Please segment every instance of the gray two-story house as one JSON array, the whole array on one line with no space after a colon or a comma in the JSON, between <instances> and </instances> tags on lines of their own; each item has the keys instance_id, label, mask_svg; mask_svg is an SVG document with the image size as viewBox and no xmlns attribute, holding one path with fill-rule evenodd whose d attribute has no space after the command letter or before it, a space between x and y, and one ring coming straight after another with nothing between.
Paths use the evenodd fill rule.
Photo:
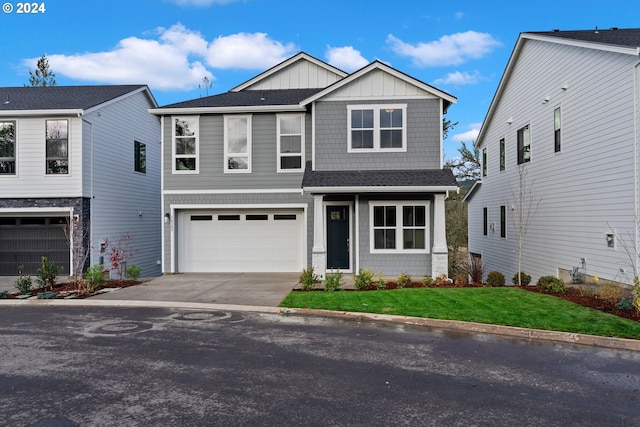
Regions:
<instances>
[{"instance_id":1,"label":"gray two-story house","mask_svg":"<svg viewBox=\"0 0 640 427\"><path fill-rule=\"evenodd\" d=\"M442 117L456 98L378 61L349 74L302 52L225 93L174 104L150 110L162 118L163 142L162 158L163 238L163 272L168 273L191 272L298 272L311 266L322 277L329 271L356 272L365 268L385 274L447 275L447 254L444 201L449 191L458 191L453 174L442 166Z\"/></svg>"},{"instance_id":2,"label":"gray two-story house","mask_svg":"<svg viewBox=\"0 0 640 427\"><path fill-rule=\"evenodd\" d=\"M142 268L142 275L160 276L160 223L160 121L147 110L158 106L147 85L91 86L0 87L0 275L35 274L44 256L62 267L61 275L81 273L86 266L104 262L109 268L108 247L101 253L105 241L113 248L123 235L130 235L129 247L135 252L128 262Z\"/></svg>"}]
</instances>

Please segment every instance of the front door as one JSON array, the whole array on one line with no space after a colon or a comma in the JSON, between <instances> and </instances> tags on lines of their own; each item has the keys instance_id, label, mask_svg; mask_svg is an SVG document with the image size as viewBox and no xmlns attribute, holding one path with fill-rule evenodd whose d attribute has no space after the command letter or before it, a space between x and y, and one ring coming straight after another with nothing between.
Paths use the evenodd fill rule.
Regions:
<instances>
[{"instance_id":1,"label":"front door","mask_svg":"<svg viewBox=\"0 0 640 427\"><path fill-rule=\"evenodd\" d=\"M336 269L347 270L350 268L349 255L349 247L350 243L349 236L349 205L332 205L326 207L327 231L327 270L338 270Z\"/></svg>"}]
</instances>

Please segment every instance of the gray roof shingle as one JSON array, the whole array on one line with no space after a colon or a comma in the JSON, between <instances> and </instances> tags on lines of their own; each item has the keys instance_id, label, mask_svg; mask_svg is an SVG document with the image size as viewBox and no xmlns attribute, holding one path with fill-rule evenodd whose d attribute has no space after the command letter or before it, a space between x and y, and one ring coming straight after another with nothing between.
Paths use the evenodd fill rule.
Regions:
<instances>
[{"instance_id":1,"label":"gray roof shingle","mask_svg":"<svg viewBox=\"0 0 640 427\"><path fill-rule=\"evenodd\" d=\"M586 30L564 31L556 30L548 32L529 32L529 34L534 34L562 38L606 44L620 46L635 48L640 46L640 28L636 28L620 29L616 28L606 29L597 29L597 27L591 30Z\"/></svg>"},{"instance_id":2,"label":"gray roof shingle","mask_svg":"<svg viewBox=\"0 0 640 427\"><path fill-rule=\"evenodd\" d=\"M80 109L85 110L147 86L145 85L101 85L99 86L57 86L35 87L0 87L0 111L52 110L71 109Z\"/></svg>"},{"instance_id":3,"label":"gray roof shingle","mask_svg":"<svg viewBox=\"0 0 640 427\"><path fill-rule=\"evenodd\" d=\"M219 107L235 107L250 106L273 105L295 105L323 89L313 88L315 89L290 89L268 90L247 90L236 92L229 92L167 105L160 108L196 108Z\"/></svg>"}]
</instances>

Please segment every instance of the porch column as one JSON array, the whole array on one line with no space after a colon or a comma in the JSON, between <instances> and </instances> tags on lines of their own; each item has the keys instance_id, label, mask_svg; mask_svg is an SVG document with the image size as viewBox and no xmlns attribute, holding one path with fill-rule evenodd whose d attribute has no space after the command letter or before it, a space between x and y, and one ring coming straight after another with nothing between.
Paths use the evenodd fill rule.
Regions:
<instances>
[{"instance_id":1,"label":"porch column","mask_svg":"<svg viewBox=\"0 0 640 427\"><path fill-rule=\"evenodd\" d=\"M445 208L445 194L434 194L434 218L433 225L434 229L433 236L434 234L433 244L431 249L432 257L432 277L448 276L448 249L446 239Z\"/></svg>"},{"instance_id":2,"label":"porch column","mask_svg":"<svg viewBox=\"0 0 640 427\"><path fill-rule=\"evenodd\" d=\"M325 218L323 201L324 195L317 195L314 196L314 212L313 235L312 264L314 271L321 279L324 279L326 271L326 260L325 235Z\"/></svg>"}]
</instances>

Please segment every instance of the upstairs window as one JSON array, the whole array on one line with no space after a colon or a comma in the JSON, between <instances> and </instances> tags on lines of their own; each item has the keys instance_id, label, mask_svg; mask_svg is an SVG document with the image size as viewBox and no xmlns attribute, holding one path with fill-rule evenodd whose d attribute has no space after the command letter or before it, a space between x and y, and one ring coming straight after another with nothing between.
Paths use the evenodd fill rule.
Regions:
<instances>
[{"instance_id":1,"label":"upstairs window","mask_svg":"<svg viewBox=\"0 0 640 427\"><path fill-rule=\"evenodd\" d=\"M278 137L277 142L278 161L277 168L278 172L302 171L304 165L304 115L279 115L277 120L277 133Z\"/></svg>"},{"instance_id":2,"label":"upstairs window","mask_svg":"<svg viewBox=\"0 0 640 427\"><path fill-rule=\"evenodd\" d=\"M561 152L561 112L560 108L554 109L554 152Z\"/></svg>"},{"instance_id":3,"label":"upstairs window","mask_svg":"<svg viewBox=\"0 0 640 427\"><path fill-rule=\"evenodd\" d=\"M251 172L251 116L225 116L224 121L225 125L224 132L224 169L225 173L247 173Z\"/></svg>"},{"instance_id":4,"label":"upstairs window","mask_svg":"<svg viewBox=\"0 0 640 427\"><path fill-rule=\"evenodd\" d=\"M146 173L146 145L143 143L134 140L134 171L142 173Z\"/></svg>"},{"instance_id":5,"label":"upstairs window","mask_svg":"<svg viewBox=\"0 0 640 427\"><path fill-rule=\"evenodd\" d=\"M395 104L391 105L351 105L347 107L348 115L348 152L402 151L406 151L406 104Z\"/></svg>"},{"instance_id":6,"label":"upstairs window","mask_svg":"<svg viewBox=\"0 0 640 427\"><path fill-rule=\"evenodd\" d=\"M502 138L499 143L500 153L500 159L499 157L500 165L500 171L504 171L506 166L505 145L505 140L506 139Z\"/></svg>"},{"instance_id":7,"label":"upstairs window","mask_svg":"<svg viewBox=\"0 0 640 427\"><path fill-rule=\"evenodd\" d=\"M174 173L198 173L199 129L199 117L173 117L173 158L174 156L173 169Z\"/></svg>"},{"instance_id":8,"label":"upstairs window","mask_svg":"<svg viewBox=\"0 0 640 427\"><path fill-rule=\"evenodd\" d=\"M530 129L529 125L527 125L517 131L517 147L518 151L517 155L518 163L519 164L530 162L531 158L531 144Z\"/></svg>"},{"instance_id":9,"label":"upstairs window","mask_svg":"<svg viewBox=\"0 0 640 427\"><path fill-rule=\"evenodd\" d=\"M46 174L69 174L68 153L68 120L46 120Z\"/></svg>"},{"instance_id":10,"label":"upstairs window","mask_svg":"<svg viewBox=\"0 0 640 427\"><path fill-rule=\"evenodd\" d=\"M482 151L482 176L485 177L487 176L487 151L485 147Z\"/></svg>"},{"instance_id":11,"label":"upstairs window","mask_svg":"<svg viewBox=\"0 0 640 427\"><path fill-rule=\"evenodd\" d=\"M0 175L16 175L16 121L5 121L0 123Z\"/></svg>"}]
</instances>

